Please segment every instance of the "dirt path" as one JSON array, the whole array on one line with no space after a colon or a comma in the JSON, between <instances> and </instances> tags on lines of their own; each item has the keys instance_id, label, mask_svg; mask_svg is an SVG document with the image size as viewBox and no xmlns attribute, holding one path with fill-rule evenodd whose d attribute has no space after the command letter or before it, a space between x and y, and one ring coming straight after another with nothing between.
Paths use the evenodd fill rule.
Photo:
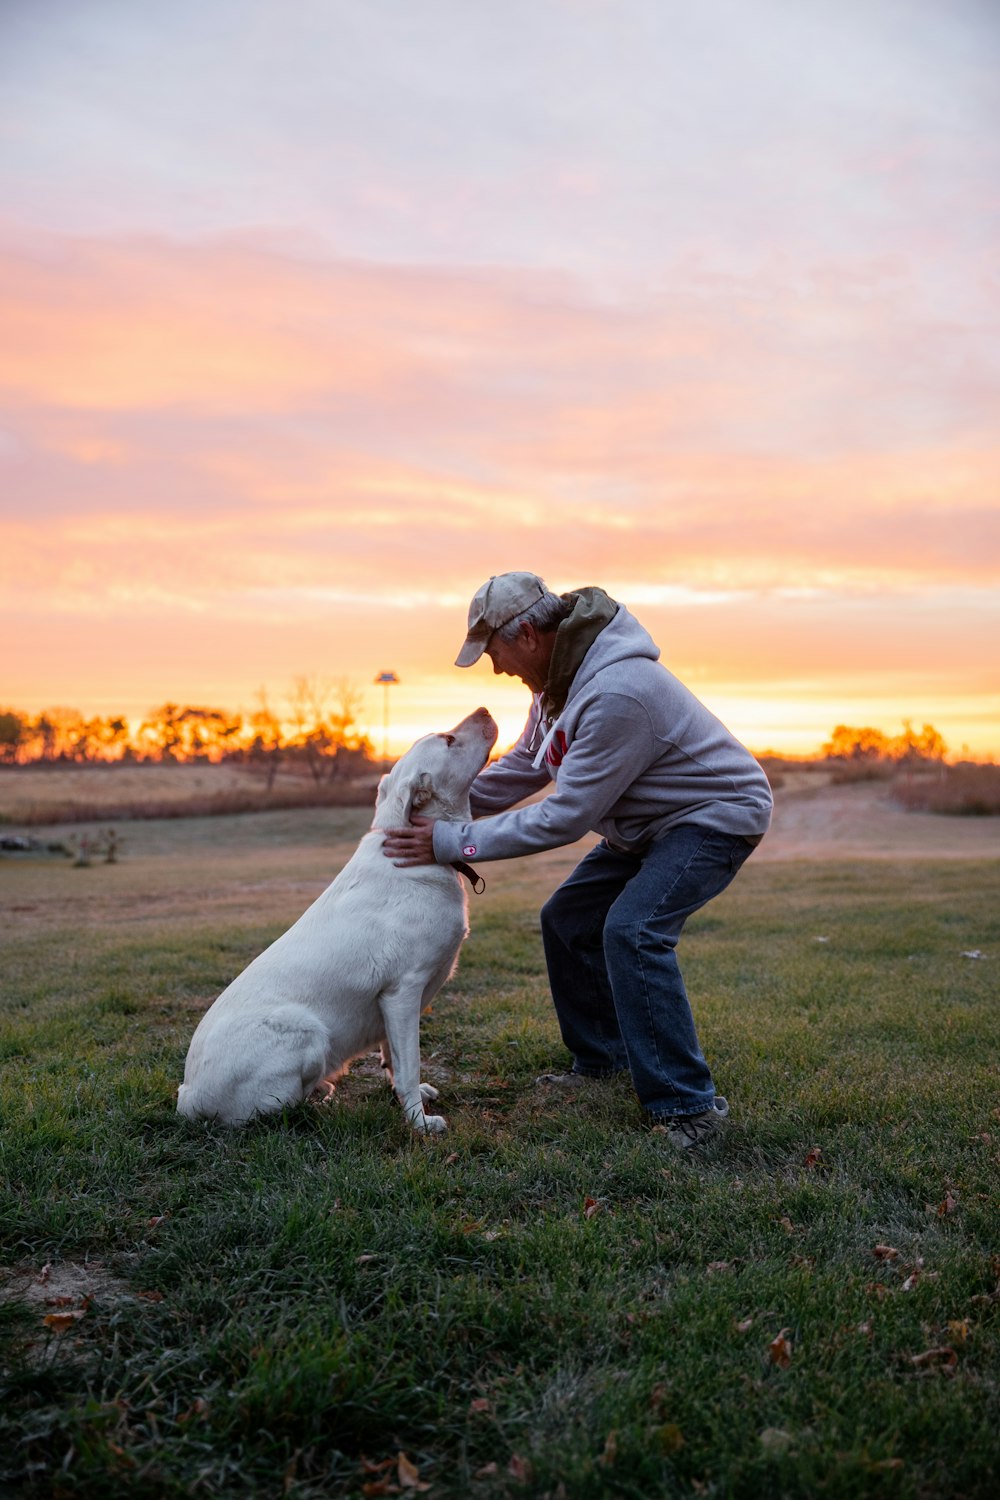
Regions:
<instances>
[{"instance_id":1,"label":"dirt path","mask_svg":"<svg viewBox=\"0 0 1000 1500\"><path fill-rule=\"evenodd\" d=\"M775 793L775 810L771 829L754 860L841 859L921 859L1000 858L1000 817L960 817L907 811L889 798L885 784L874 781L834 786L813 773L798 779L794 774Z\"/></svg>"}]
</instances>

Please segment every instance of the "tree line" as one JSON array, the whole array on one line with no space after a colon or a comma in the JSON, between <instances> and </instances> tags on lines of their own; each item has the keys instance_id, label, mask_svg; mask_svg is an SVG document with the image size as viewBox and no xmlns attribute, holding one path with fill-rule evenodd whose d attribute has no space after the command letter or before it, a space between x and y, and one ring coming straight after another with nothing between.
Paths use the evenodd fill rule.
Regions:
<instances>
[{"instance_id":1,"label":"tree line","mask_svg":"<svg viewBox=\"0 0 1000 1500\"><path fill-rule=\"evenodd\" d=\"M0 708L0 765L238 762L262 764L272 781L280 765L301 764L317 783L370 769L374 754L372 743L358 726L363 694L347 680L329 683L302 676L295 679L282 716L273 709L264 690L259 691L257 707L250 713L233 713L224 709L166 703L151 711L136 728L124 716L88 717L71 708L50 708L34 716L12 708Z\"/></svg>"},{"instance_id":2,"label":"tree line","mask_svg":"<svg viewBox=\"0 0 1000 1500\"><path fill-rule=\"evenodd\" d=\"M280 717L270 705L265 690L259 690L257 709L249 713L166 703L150 712L136 729L122 716L86 717L73 708L50 708L35 716L10 708L0 710L0 765L53 764L247 762L264 764L273 775L280 764L301 764L317 783L369 769L375 754L371 740L357 726L363 702L362 692L345 679L330 683L299 676L287 696L285 715ZM855 765L941 763L949 749L934 725L926 724L918 731L907 721L901 734L890 737L875 727L837 725L817 758Z\"/></svg>"},{"instance_id":3,"label":"tree line","mask_svg":"<svg viewBox=\"0 0 1000 1500\"><path fill-rule=\"evenodd\" d=\"M925 724L917 732L910 722L906 720L902 734L887 737L882 731L869 726L859 727L839 725L834 729L830 740L822 746L821 754L824 759L859 763L891 763L901 766L924 762L943 762L948 753L946 742L933 725Z\"/></svg>"}]
</instances>

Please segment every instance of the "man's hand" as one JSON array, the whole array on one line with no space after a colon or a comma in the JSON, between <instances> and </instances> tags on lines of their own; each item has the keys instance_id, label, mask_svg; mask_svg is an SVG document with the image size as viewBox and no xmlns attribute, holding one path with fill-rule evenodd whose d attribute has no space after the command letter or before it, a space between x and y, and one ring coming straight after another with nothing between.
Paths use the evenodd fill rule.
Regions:
<instances>
[{"instance_id":1,"label":"man's hand","mask_svg":"<svg viewBox=\"0 0 1000 1500\"><path fill-rule=\"evenodd\" d=\"M397 867L410 867L436 864L433 849L433 832L434 820L413 814L407 827L386 831L383 844L383 854L391 859Z\"/></svg>"}]
</instances>

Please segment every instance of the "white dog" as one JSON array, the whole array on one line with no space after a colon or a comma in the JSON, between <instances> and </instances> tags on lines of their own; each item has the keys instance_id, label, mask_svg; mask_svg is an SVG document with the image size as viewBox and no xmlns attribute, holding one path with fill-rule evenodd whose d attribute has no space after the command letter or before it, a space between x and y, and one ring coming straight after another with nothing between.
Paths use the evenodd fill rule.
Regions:
<instances>
[{"instance_id":1,"label":"white dog","mask_svg":"<svg viewBox=\"0 0 1000 1500\"><path fill-rule=\"evenodd\" d=\"M436 1089L420 1083L419 1025L421 1012L454 970L460 946L468 932L466 895L459 872L449 866L396 867L382 852L384 829L405 826L412 811L455 819L469 818L469 786L486 762L499 731L486 709L482 707L447 733L429 735L417 741L380 783L373 825L344 869L300 919L234 979L201 1019L190 1044L177 1106L183 1115L234 1124L296 1104L340 1075L353 1059L382 1044L384 1064L410 1124L417 1131L443 1132L445 1119L424 1114L423 1099L437 1098Z\"/></svg>"}]
</instances>

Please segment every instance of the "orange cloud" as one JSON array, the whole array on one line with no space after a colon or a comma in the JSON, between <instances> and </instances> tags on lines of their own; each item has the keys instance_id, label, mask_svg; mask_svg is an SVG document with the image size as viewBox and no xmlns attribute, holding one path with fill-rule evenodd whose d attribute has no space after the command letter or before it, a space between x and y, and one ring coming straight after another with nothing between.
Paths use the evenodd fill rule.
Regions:
<instances>
[{"instance_id":1,"label":"orange cloud","mask_svg":"<svg viewBox=\"0 0 1000 1500\"><path fill-rule=\"evenodd\" d=\"M213 671L219 702L299 671L404 669L410 682L427 682L452 659L468 596L491 571L533 566L557 588L603 582L650 621L673 663L704 684L754 682L773 694L817 671L842 692L841 669L901 675L913 661L939 689L950 669L955 695L988 690L1000 552L996 496L1000 454L994 435L966 415L959 399L990 388L981 366L948 367L907 394L891 385L907 340L900 285L873 306L869 286L831 276L790 310L767 281L710 291L694 272L641 308L595 302L565 278L356 266L281 253L235 238L207 246L66 241L2 254L0 381L9 415L0 443L7 520L1 522L4 588L0 612L19 640L26 691L44 669L98 649L102 633L136 646L135 675L176 657L180 674ZM822 347L843 314L846 346ZM928 369L939 333L928 329Z\"/></svg>"}]
</instances>

